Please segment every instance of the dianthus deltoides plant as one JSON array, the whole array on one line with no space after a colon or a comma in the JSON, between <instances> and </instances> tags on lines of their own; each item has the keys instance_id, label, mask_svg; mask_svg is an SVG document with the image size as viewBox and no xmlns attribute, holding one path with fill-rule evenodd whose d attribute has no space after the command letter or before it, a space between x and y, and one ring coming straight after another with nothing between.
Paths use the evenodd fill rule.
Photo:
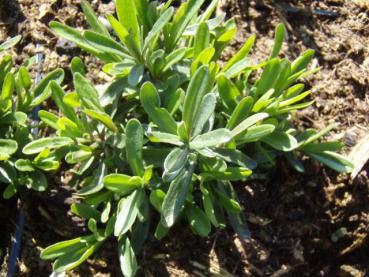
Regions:
<instances>
[{"instance_id":1,"label":"dianthus deltoides plant","mask_svg":"<svg viewBox=\"0 0 369 277\"><path fill-rule=\"evenodd\" d=\"M237 184L266 174L277 159L284 159L300 172L305 171L298 158L308 156L340 172L349 172L354 165L337 152L343 147L338 141L322 142L321 138L335 126L330 126L319 132L309 129L299 133L289 122L292 113L314 103L303 99L310 95L298 81L317 70L308 68L314 52L310 49L292 62L278 57L285 34L284 25L277 26L274 46L268 59L258 64L252 64L247 57L255 41L255 36L251 36L234 56L224 64L219 60L224 50L236 35L236 25L233 19L225 21L224 15L211 18L218 1L212 1L204 11L199 11L205 0L190 0L175 10L170 1L164 4L143 0L116 0L116 18L112 14L106 17L109 27L99 21L86 1L81 4L91 29L81 31L53 21L50 26L56 34L73 42L105 63L103 71L112 76L112 82L98 88L92 85L85 76L86 70L80 58L74 58L71 67L73 75L74 90L67 93L62 89L60 79L49 80L45 94L50 96L58 109L58 113L42 110L38 113L47 136L31 141L24 146L21 154L28 157L22 164L22 169L34 169L40 159L48 161L53 170L63 163L63 169L73 173L72 183L75 187L77 202L70 207L73 213L86 219L89 233L84 236L57 243L44 249L41 255L42 259L54 259L54 271L60 272L72 269L87 259L112 235L118 239L118 250L123 276L134 276L138 268L136 256L142 249L145 239L153 234L158 240L166 236L175 223L187 221L192 231L201 236L206 236L216 227L224 228L228 222L242 237L247 231L234 188ZM10 145L14 142L4 141Z\"/></svg>"}]
</instances>

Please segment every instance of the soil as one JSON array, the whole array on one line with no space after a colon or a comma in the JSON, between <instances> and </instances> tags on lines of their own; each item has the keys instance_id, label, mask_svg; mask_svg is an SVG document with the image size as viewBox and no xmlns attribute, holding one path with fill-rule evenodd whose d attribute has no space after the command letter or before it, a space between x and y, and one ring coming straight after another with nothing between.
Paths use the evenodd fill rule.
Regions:
<instances>
[{"instance_id":1,"label":"soil","mask_svg":"<svg viewBox=\"0 0 369 277\"><path fill-rule=\"evenodd\" d=\"M369 163L365 165L353 181L348 175L338 175L330 170L307 160L303 161L307 169L305 174L295 173L282 159L268 181L236 185L251 233L251 239L243 241L230 230L218 230L206 239L197 238L183 226L176 227L168 238L161 241L149 240L141 257L141 275L156 276L367 276L369 272L369 179ZM235 18L240 29L236 41L225 53L224 59L230 57L252 33L257 35L257 41L249 61L256 63L267 57L272 47L275 26L280 22L285 22L289 35L281 55L293 59L309 47L316 51L316 63L322 68L319 72L305 80L306 86L313 89L313 97L316 101L312 107L296 114L293 120L298 127L312 127L320 129L334 121L341 124L331 136L344 140L346 154L369 132L369 6L367 1L331 0L318 1L236 0L222 0L217 12L224 11ZM67 69L71 58L76 55L81 56L87 64L91 80L98 84L108 78L99 71L101 64L74 46L54 37L46 25L52 20L58 20L80 28L86 25L76 0L20 0L0 2L0 42L7 36L22 34L23 38L13 53L18 63L40 50L44 55L43 72L59 67ZM39 259L40 249L54 242L70 238L84 232L84 222L71 216L68 210L72 194L68 185L53 185L47 196L32 194L25 198L23 205L26 215L26 221L18 276L50 276L51 264ZM66 276L120 276L119 262L116 255L116 246L114 240L106 242L97 255ZM0 275L5 274L10 242L1 231L0 256L3 266ZM114 10L113 2L93 0L92 5L100 15ZM8 231L16 219L15 212L8 212L6 224ZM1 210L8 208L16 209L15 201L6 203L1 201Z\"/></svg>"}]
</instances>

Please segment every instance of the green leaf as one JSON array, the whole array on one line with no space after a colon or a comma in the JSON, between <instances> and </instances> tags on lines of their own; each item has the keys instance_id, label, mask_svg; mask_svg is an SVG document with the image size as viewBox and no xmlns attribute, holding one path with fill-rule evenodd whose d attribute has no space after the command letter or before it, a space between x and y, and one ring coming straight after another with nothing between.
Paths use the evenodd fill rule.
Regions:
<instances>
[{"instance_id":1,"label":"green leaf","mask_svg":"<svg viewBox=\"0 0 369 277\"><path fill-rule=\"evenodd\" d=\"M228 78L233 78L237 76L250 67L249 60L248 58L243 58L245 59L242 59L236 63L231 67L222 73ZM261 63L258 67L262 67Z\"/></svg>"},{"instance_id":2,"label":"green leaf","mask_svg":"<svg viewBox=\"0 0 369 277\"><path fill-rule=\"evenodd\" d=\"M236 149L217 148L212 150L217 154L217 156L228 162L233 163L242 167L248 168L251 169L255 169L257 166L257 162L252 159L244 154L240 151Z\"/></svg>"},{"instance_id":3,"label":"green leaf","mask_svg":"<svg viewBox=\"0 0 369 277\"><path fill-rule=\"evenodd\" d=\"M85 31L83 35L83 36L88 43L97 50L102 52L103 53L107 54L112 55L112 61L121 61L123 57L124 58L130 58L130 56L126 54L126 50L122 45L118 43L114 40L102 34L91 31ZM120 58L116 58L117 55Z\"/></svg>"},{"instance_id":4,"label":"green leaf","mask_svg":"<svg viewBox=\"0 0 369 277\"><path fill-rule=\"evenodd\" d=\"M103 124L109 129L113 132L118 132L118 128L117 127L114 123L112 119L109 115L104 112L93 110L88 109L84 109L83 112L84 113L90 117L97 120Z\"/></svg>"},{"instance_id":5,"label":"green leaf","mask_svg":"<svg viewBox=\"0 0 369 277\"><path fill-rule=\"evenodd\" d=\"M207 23L204 22L200 24L197 30L197 31L194 42L194 57L196 57L205 49L209 46L210 42L210 32Z\"/></svg>"},{"instance_id":6,"label":"green leaf","mask_svg":"<svg viewBox=\"0 0 369 277\"><path fill-rule=\"evenodd\" d=\"M105 188L114 192L115 192L126 195L134 190L139 188L142 187L142 179L141 179L137 177L132 177L127 175L121 174L111 174L104 177L103 181Z\"/></svg>"},{"instance_id":7,"label":"green leaf","mask_svg":"<svg viewBox=\"0 0 369 277\"><path fill-rule=\"evenodd\" d=\"M76 164L84 161L90 158L93 154L92 149L91 149L87 147L86 148L82 148L76 151L72 151L68 153L65 157L66 162L70 164Z\"/></svg>"},{"instance_id":8,"label":"green leaf","mask_svg":"<svg viewBox=\"0 0 369 277\"><path fill-rule=\"evenodd\" d=\"M111 209L111 203L110 201L106 203L104 208L101 214L101 219L99 220L103 223L107 223L109 221Z\"/></svg>"},{"instance_id":9,"label":"green leaf","mask_svg":"<svg viewBox=\"0 0 369 277\"><path fill-rule=\"evenodd\" d=\"M98 56L101 52L89 44L83 36L80 31L74 29L58 22L52 21L49 25L49 26L54 33L58 36L75 43L82 49L91 53L94 55Z\"/></svg>"},{"instance_id":10,"label":"green leaf","mask_svg":"<svg viewBox=\"0 0 369 277\"><path fill-rule=\"evenodd\" d=\"M184 48L179 48L170 53L169 55L165 56L164 63L165 65L163 69L162 68L162 72L166 72L169 69L174 65L183 60L184 57L187 51L187 48L183 47Z\"/></svg>"},{"instance_id":11,"label":"green leaf","mask_svg":"<svg viewBox=\"0 0 369 277\"><path fill-rule=\"evenodd\" d=\"M151 132L147 132L146 135L151 142L153 142L160 143L158 142L172 144L174 145L181 146L183 145L183 143L177 135L170 134L168 133L158 132L152 131L154 132L149 131Z\"/></svg>"},{"instance_id":12,"label":"green leaf","mask_svg":"<svg viewBox=\"0 0 369 277\"><path fill-rule=\"evenodd\" d=\"M284 153L287 160L290 164L297 172L304 173L305 171L305 169L303 165L299 159L296 156L293 152Z\"/></svg>"},{"instance_id":13,"label":"green leaf","mask_svg":"<svg viewBox=\"0 0 369 277\"><path fill-rule=\"evenodd\" d=\"M90 109L95 111L99 111L103 112L104 111L100 103L98 93L96 89L92 86L88 80L79 73L75 73L74 76L74 83L77 94L78 94L83 107L87 109Z\"/></svg>"},{"instance_id":14,"label":"green leaf","mask_svg":"<svg viewBox=\"0 0 369 277\"><path fill-rule=\"evenodd\" d=\"M146 164L152 165L155 167L162 168L164 163L165 159L172 149L173 148L167 148L162 146L161 148L145 147L143 150L143 157Z\"/></svg>"},{"instance_id":15,"label":"green leaf","mask_svg":"<svg viewBox=\"0 0 369 277\"><path fill-rule=\"evenodd\" d=\"M261 139L264 142L268 144L274 148L278 150L288 152L293 150L298 147L298 143L296 139L291 135L288 134L284 132L279 132L277 131Z\"/></svg>"},{"instance_id":16,"label":"green leaf","mask_svg":"<svg viewBox=\"0 0 369 277\"><path fill-rule=\"evenodd\" d=\"M305 86L304 84L297 84L290 87L283 93L283 97L284 99L288 99L299 95L304 90Z\"/></svg>"},{"instance_id":17,"label":"green leaf","mask_svg":"<svg viewBox=\"0 0 369 277\"><path fill-rule=\"evenodd\" d=\"M251 96L247 96L241 100L233 111L230 117L226 126L227 128L232 130L233 129L245 119L247 118L247 117L250 113L252 109L254 102L253 98Z\"/></svg>"},{"instance_id":18,"label":"green leaf","mask_svg":"<svg viewBox=\"0 0 369 277\"><path fill-rule=\"evenodd\" d=\"M241 212L241 207L237 201L229 197L219 189L215 189L215 191L220 201L220 204L230 213L237 214Z\"/></svg>"},{"instance_id":19,"label":"green leaf","mask_svg":"<svg viewBox=\"0 0 369 277\"><path fill-rule=\"evenodd\" d=\"M207 147L213 147L222 144L226 143L232 139L232 136L231 131L227 130L229 129L221 128L198 136L193 139L190 143L190 148L195 149L201 149Z\"/></svg>"},{"instance_id":20,"label":"green leaf","mask_svg":"<svg viewBox=\"0 0 369 277\"><path fill-rule=\"evenodd\" d=\"M164 200L165 196L165 194L162 190L158 189L154 189L156 190L152 190L150 194L150 202L158 212L161 212L162 208L162 204Z\"/></svg>"},{"instance_id":21,"label":"green leaf","mask_svg":"<svg viewBox=\"0 0 369 277\"><path fill-rule=\"evenodd\" d=\"M247 225L246 221L242 213L236 214L228 213L228 220L233 229L238 235L242 240L246 240L250 239L250 232Z\"/></svg>"},{"instance_id":22,"label":"green leaf","mask_svg":"<svg viewBox=\"0 0 369 277\"><path fill-rule=\"evenodd\" d=\"M0 164L0 182L4 183L11 184L15 182L17 177L17 173L13 164L6 162L4 162ZM16 188L14 187L9 187L8 185L9 191L9 192L13 191L14 192L10 197L15 193L16 193Z\"/></svg>"},{"instance_id":23,"label":"green leaf","mask_svg":"<svg viewBox=\"0 0 369 277\"><path fill-rule=\"evenodd\" d=\"M254 34L247 39L245 43L242 47L237 53L237 54L232 57L224 67L223 66L222 72L225 72L237 63L245 59L248 55L250 51L254 44L256 37Z\"/></svg>"},{"instance_id":24,"label":"green leaf","mask_svg":"<svg viewBox=\"0 0 369 277\"><path fill-rule=\"evenodd\" d=\"M335 123L331 124L317 133L308 137L306 140L302 142L303 145L307 145L317 140L322 137L326 134L330 132L330 131L338 126L336 125L338 124Z\"/></svg>"},{"instance_id":25,"label":"green leaf","mask_svg":"<svg viewBox=\"0 0 369 277\"><path fill-rule=\"evenodd\" d=\"M101 242L97 242L97 243L91 245L91 246L87 244L85 247L80 248L74 252L71 252L66 255L59 257L53 265L53 271L57 272L58 273L64 272L72 269L78 266L90 257L96 250L101 244Z\"/></svg>"},{"instance_id":26,"label":"green leaf","mask_svg":"<svg viewBox=\"0 0 369 277\"><path fill-rule=\"evenodd\" d=\"M254 125L258 122L261 121L269 116L267 113L257 113L245 119L232 130L232 137L236 137L235 138L239 137L250 127Z\"/></svg>"},{"instance_id":27,"label":"green leaf","mask_svg":"<svg viewBox=\"0 0 369 277\"><path fill-rule=\"evenodd\" d=\"M188 156L189 152L188 152L187 148L174 148L169 154L166 158L164 162L164 168L163 177L162 177L164 182L170 182L176 178L181 172L182 170L186 165L188 161Z\"/></svg>"},{"instance_id":28,"label":"green leaf","mask_svg":"<svg viewBox=\"0 0 369 277\"><path fill-rule=\"evenodd\" d=\"M144 190L138 189L125 198L123 198L119 204L119 208L115 225L114 230L114 235L119 236L123 235L130 230L135 221L139 211L139 206L140 208L144 195Z\"/></svg>"},{"instance_id":29,"label":"green leaf","mask_svg":"<svg viewBox=\"0 0 369 277\"><path fill-rule=\"evenodd\" d=\"M197 23L190 25L186 28L183 34L184 37L194 37L196 34L197 29L201 22L206 22L209 28L209 30L214 32L214 34L217 30L216 29L221 26L224 21L226 14L224 13L220 13L219 15L215 17L208 20L203 20L199 19L203 16L200 15L197 19ZM210 6L207 7L210 8Z\"/></svg>"},{"instance_id":30,"label":"green leaf","mask_svg":"<svg viewBox=\"0 0 369 277\"><path fill-rule=\"evenodd\" d=\"M60 133L59 135L63 136L67 136L73 138L83 137L83 133L76 123L75 123L71 120L65 117L61 117L63 118L58 119L57 125L58 123L58 129L60 129Z\"/></svg>"},{"instance_id":31,"label":"green leaf","mask_svg":"<svg viewBox=\"0 0 369 277\"><path fill-rule=\"evenodd\" d=\"M125 277L133 277L135 276L138 269L138 267L136 259L135 254L131 245L130 241L127 236L127 238L124 238L120 239L119 244L119 249L118 247L119 252L119 256L120 266L122 272Z\"/></svg>"},{"instance_id":32,"label":"green leaf","mask_svg":"<svg viewBox=\"0 0 369 277\"><path fill-rule=\"evenodd\" d=\"M270 89L261 96L255 103L253 107L252 112L256 113L262 110L272 103L274 99L275 98L271 98L275 91L274 89Z\"/></svg>"},{"instance_id":33,"label":"green leaf","mask_svg":"<svg viewBox=\"0 0 369 277\"><path fill-rule=\"evenodd\" d=\"M163 222L166 227L170 227L174 224L178 217L181 211L186 199L188 191L192 181L192 176L194 168L194 164L190 164L187 168L185 168L177 178L173 180L165 197L162 206L162 210Z\"/></svg>"},{"instance_id":34,"label":"green leaf","mask_svg":"<svg viewBox=\"0 0 369 277\"><path fill-rule=\"evenodd\" d=\"M61 84L64 78L64 71L61 69L56 69L44 77L34 90L34 94L35 98L31 101L31 106L36 106L40 104L48 98L52 93L51 89L50 91L49 83L53 81L57 83L57 84Z\"/></svg>"},{"instance_id":35,"label":"green leaf","mask_svg":"<svg viewBox=\"0 0 369 277\"><path fill-rule=\"evenodd\" d=\"M161 240L163 238L168 234L169 230L169 228L165 227L165 226L162 221L163 220L160 220L155 230L155 231L154 235L157 240Z\"/></svg>"},{"instance_id":36,"label":"green leaf","mask_svg":"<svg viewBox=\"0 0 369 277\"><path fill-rule=\"evenodd\" d=\"M45 260L58 258L59 257L75 251L82 248L86 245L86 242L90 242L93 237L92 235L90 236L80 237L73 239L56 243L42 250L40 255L41 259Z\"/></svg>"},{"instance_id":37,"label":"green leaf","mask_svg":"<svg viewBox=\"0 0 369 277\"><path fill-rule=\"evenodd\" d=\"M14 91L15 87L15 80L14 76L10 71L5 77L2 87L1 95L0 100L10 100Z\"/></svg>"},{"instance_id":38,"label":"green leaf","mask_svg":"<svg viewBox=\"0 0 369 277\"><path fill-rule=\"evenodd\" d=\"M13 154L17 151L18 147L18 145L16 141L15 140L7 139L0 139L0 157L3 156L9 156ZM1 161L1 157L0 159Z\"/></svg>"},{"instance_id":39,"label":"green leaf","mask_svg":"<svg viewBox=\"0 0 369 277\"><path fill-rule=\"evenodd\" d=\"M18 80L22 87L26 89L27 90L29 90L32 84L31 78L27 69L23 66L22 65L19 69L18 74Z\"/></svg>"},{"instance_id":40,"label":"green leaf","mask_svg":"<svg viewBox=\"0 0 369 277\"><path fill-rule=\"evenodd\" d=\"M280 108L288 106L293 104L303 99L312 93L310 92L312 91L307 91L305 92L300 94L294 97L292 97L283 101L280 102L278 106Z\"/></svg>"},{"instance_id":41,"label":"green leaf","mask_svg":"<svg viewBox=\"0 0 369 277\"><path fill-rule=\"evenodd\" d=\"M219 227L219 223L216 214L215 206L212 199L213 193L211 196L210 193L209 188L207 184L206 183L202 183L201 182L200 187L202 194L202 201L204 210L211 223L216 227Z\"/></svg>"},{"instance_id":42,"label":"green leaf","mask_svg":"<svg viewBox=\"0 0 369 277\"><path fill-rule=\"evenodd\" d=\"M143 140L143 129L140 123L137 119L132 119L127 123L126 130L126 154L127 160L134 174L138 176L142 177L144 173L144 168L142 156Z\"/></svg>"},{"instance_id":43,"label":"green leaf","mask_svg":"<svg viewBox=\"0 0 369 277\"><path fill-rule=\"evenodd\" d=\"M60 165L60 162L50 159L44 158L46 159L41 159L33 163L35 167L36 167L44 171L54 171L58 169Z\"/></svg>"},{"instance_id":44,"label":"green leaf","mask_svg":"<svg viewBox=\"0 0 369 277\"><path fill-rule=\"evenodd\" d=\"M128 76L128 81L129 85L133 86L134 87L138 85L140 83L143 78L144 74L144 68L142 65L138 64L134 65L136 66L133 66Z\"/></svg>"},{"instance_id":45,"label":"green leaf","mask_svg":"<svg viewBox=\"0 0 369 277\"><path fill-rule=\"evenodd\" d=\"M274 58L277 57L281 49L284 38L286 34L286 29L283 23L279 23L276 28L275 35L274 44L272 52L270 56L270 58Z\"/></svg>"},{"instance_id":46,"label":"green leaf","mask_svg":"<svg viewBox=\"0 0 369 277\"><path fill-rule=\"evenodd\" d=\"M256 87L255 95L259 97L263 95L268 91L273 88L276 81L279 75L280 65L280 59L276 58L269 60L262 73L261 76L256 85L257 89Z\"/></svg>"},{"instance_id":47,"label":"green leaf","mask_svg":"<svg viewBox=\"0 0 369 277\"><path fill-rule=\"evenodd\" d=\"M95 32L100 33L108 37L110 36L109 33L102 22L100 22L100 21L92 9L90 5L86 0L82 0L80 4L84 14L90 26Z\"/></svg>"},{"instance_id":48,"label":"green leaf","mask_svg":"<svg viewBox=\"0 0 369 277\"><path fill-rule=\"evenodd\" d=\"M201 102L201 100L208 91L209 89L209 85L210 77L209 70L206 66L202 66L196 71L189 84L185 97L183 109L182 118L186 125L188 131L190 132L192 129L192 125L194 124L194 120L197 115Z\"/></svg>"},{"instance_id":49,"label":"green leaf","mask_svg":"<svg viewBox=\"0 0 369 277\"><path fill-rule=\"evenodd\" d=\"M302 70L306 69L306 68L313 58L315 51L311 49L310 49L306 51L292 63L291 68L291 75L299 72Z\"/></svg>"},{"instance_id":50,"label":"green leaf","mask_svg":"<svg viewBox=\"0 0 369 277\"><path fill-rule=\"evenodd\" d=\"M126 43L126 38L128 35L129 34L125 27L113 16L111 15L107 15L107 18L110 24L119 38L122 43Z\"/></svg>"},{"instance_id":51,"label":"green leaf","mask_svg":"<svg viewBox=\"0 0 369 277\"><path fill-rule=\"evenodd\" d=\"M71 209L72 213L83 218L88 219L92 218L98 221L100 220L101 214L98 210L94 208L87 204L81 203L74 203L71 205Z\"/></svg>"},{"instance_id":52,"label":"green leaf","mask_svg":"<svg viewBox=\"0 0 369 277\"><path fill-rule=\"evenodd\" d=\"M30 172L35 170L35 168L33 166L31 161L27 159L19 159L15 162L15 166L17 170L24 172Z\"/></svg>"},{"instance_id":53,"label":"green leaf","mask_svg":"<svg viewBox=\"0 0 369 277\"><path fill-rule=\"evenodd\" d=\"M170 39L168 47L169 52L174 49L178 41L181 37L186 28L192 19L197 13L200 8L204 2L204 0L189 0L189 1L181 5L179 9L177 11L174 17L174 18L170 32Z\"/></svg>"},{"instance_id":54,"label":"green leaf","mask_svg":"<svg viewBox=\"0 0 369 277\"><path fill-rule=\"evenodd\" d=\"M59 119L60 118L52 113L48 112L44 110L40 110L38 113L39 116L42 121L51 127L56 130L60 129L59 128L57 123Z\"/></svg>"},{"instance_id":55,"label":"green leaf","mask_svg":"<svg viewBox=\"0 0 369 277\"><path fill-rule=\"evenodd\" d=\"M216 95L213 93L207 93L203 98L199 107L199 110L194 120L194 124L191 131L191 136L194 137L200 134L204 128L204 127L210 118L214 113L216 104Z\"/></svg>"},{"instance_id":56,"label":"green leaf","mask_svg":"<svg viewBox=\"0 0 369 277\"><path fill-rule=\"evenodd\" d=\"M140 29L137 17L137 12L134 1L132 0L117 0L116 3L116 10L119 21L122 25L128 32L130 35L128 36L132 36L137 48L139 49L141 48L140 35L141 37L140 30Z\"/></svg>"},{"instance_id":57,"label":"green leaf","mask_svg":"<svg viewBox=\"0 0 369 277\"><path fill-rule=\"evenodd\" d=\"M204 237L208 236L211 230L211 225L210 221L204 211L200 209L200 208L193 204L189 204L186 208L185 212L190 225L192 230L197 234Z\"/></svg>"},{"instance_id":58,"label":"green leaf","mask_svg":"<svg viewBox=\"0 0 369 277\"><path fill-rule=\"evenodd\" d=\"M1 121L0 125L8 125L17 124L22 125L24 126L26 122L28 117L27 114L26 114L22 112L16 112L14 113L9 113L2 117L1 116Z\"/></svg>"},{"instance_id":59,"label":"green leaf","mask_svg":"<svg viewBox=\"0 0 369 277\"><path fill-rule=\"evenodd\" d=\"M79 120L74 110L69 106L64 103L63 99L65 95L64 91L63 90L57 82L51 81L50 86L52 93L52 98L56 105L64 115L77 124Z\"/></svg>"},{"instance_id":60,"label":"green leaf","mask_svg":"<svg viewBox=\"0 0 369 277\"><path fill-rule=\"evenodd\" d=\"M67 137L52 137L48 138L42 138L31 142L26 145L23 149L23 153L27 155L35 154L40 152L44 150L45 149L56 149L61 147L70 145L74 144L74 142L71 138Z\"/></svg>"},{"instance_id":61,"label":"green leaf","mask_svg":"<svg viewBox=\"0 0 369 277\"><path fill-rule=\"evenodd\" d=\"M75 92L69 92L71 93L66 93L62 98L62 102L69 108L80 108L81 106L81 102L79 97L77 93Z\"/></svg>"},{"instance_id":62,"label":"green leaf","mask_svg":"<svg viewBox=\"0 0 369 277\"><path fill-rule=\"evenodd\" d=\"M308 144L301 147L301 150L308 152L319 153L319 152L328 151L332 151L334 152L338 151L342 149L344 145L342 142L336 141L328 141L330 142L312 143Z\"/></svg>"},{"instance_id":63,"label":"green leaf","mask_svg":"<svg viewBox=\"0 0 369 277\"><path fill-rule=\"evenodd\" d=\"M82 60L78 57L74 57L71 62L71 67L72 73L73 75L78 72L79 73L83 76L85 76L86 72L85 66Z\"/></svg>"},{"instance_id":64,"label":"green leaf","mask_svg":"<svg viewBox=\"0 0 369 277\"><path fill-rule=\"evenodd\" d=\"M152 121L158 126L160 130L167 133L176 134L177 132L177 125L175 121L168 111L164 108L160 108L160 98L158 93L156 89L152 83L147 82L141 87L140 96L141 103L147 113Z\"/></svg>"},{"instance_id":65,"label":"green leaf","mask_svg":"<svg viewBox=\"0 0 369 277\"><path fill-rule=\"evenodd\" d=\"M48 186L48 181L45 175L40 171L35 171L33 172L29 172L28 174L27 185L29 185L31 186L33 190L41 192L47 191L46 190Z\"/></svg>"},{"instance_id":66,"label":"green leaf","mask_svg":"<svg viewBox=\"0 0 369 277\"><path fill-rule=\"evenodd\" d=\"M197 20L200 22L202 22L209 19L212 15L216 9L218 5L219 1L220 0L212 0L210 4L209 2L207 9L200 15L199 16Z\"/></svg>"},{"instance_id":67,"label":"green leaf","mask_svg":"<svg viewBox=\"0 0 369 277\"><path fill-rule=\"evenodd\" d=\"M217 80L217 85L219 94L223 104L227 110L231 112L236 108L237 104L237 98L241 96L241 94L238 89L232 82L230 79L229 79L224 75L220 75Z\"/></svg>"},{"instance_id":68,"label":"green leaf","mask_svg":"<svg viewBox=\"0 0 369 277\"><path fill-rule=\"evenodd\" d=\"M215 48L212 46L210 46L202 51L195 59L192 63L191 66L190 72L191 76L194 75L194 74L199 67L199 66L204 65L208 65L210 64L212 59L214 56L215 52Z\"/></svg>"},{"instance_id":69,"label":"green leaf","mask_svg":"<svg viewBox=\"0 0 369 277\"><path fill-rule=\"evenodd\" d=\"M94 172L93 177L91 181L87 186L83 186L78 192L77 194L80 196L85 196L93 194L100 191L104 188L104 176L106 173L106 166L104 162L100 162L98 167L96 171Z\"/></svg>"},{"instance_id":70,"label":"green leaf","mask_svg":"<svg viewBox=\"0 0 369 277\"><path fill-rule=\"evenodd\" d=\"M1 44L0 45L0 52L10 48L17 44L21 39L21 35L17 35L19 36L16 36L7 40Z\"/></svg>"},{"instance_id":71,"label":"green leaf","mask_svg":"<svg viewBox=\"0 0 369 277\"><path fill-rule=\"evenodd\" d=\"M330 151L324 151L324 152L317 154L319 153L307 153L307 155L314 159L315 159L326 165L334 170L339 171L337 172L349 173L353 171L355 167L355 166L350 160L343 156L337 153Z\"/></svg>"},{"instance_id":72,"label":"green leaf","mask_svg":"<svg viewBox=\"0 0 369 277\"><path fill-rule=\"evenodd\" d=\"M252 126L244 133L238 138L237 139L237 144L240 144L254 142L258 141L264 137L274 132L275 128L275 126L271 124L262 124L260 125Z\"/></svg>"},{"instance_id":73,"label":"green leaf","mask_svg":"<svg viewBox=\"0 0 369 277\"><path fill-rule=\"evenodd\" d=\"M151 46L152 46L158 36L166 24L168 23L172 16L174 11L173 7L171 7L165 10L165 11L158 19L155 23L146 37L144 43L144 51Z\"/></svg>"},{"instance_id":74,"label":"green leaf","mask_svg":"<svg viewBox=\"0 0 369 277\"><path fill-rule=\"evenodd\" d=\"M153 3L149 1L145 0L136 0L135 3L137 14L137 16L139 23L140 28L142 29L144 34L146 34L149 29L153 26L155 21L159 15L160 11L164 11L168 8L164 9L159 9L163 7L158 7L158 3Z\"/></svg>"},{"instance_id":75,"label":"green leaf","mask_svg":"<svg viewBox=\"0 0 369 277\"><path fill-rule=\"evenodd\" d=\"M10 183L5 189L3 192L3 198L5 199L9 199L15 195L18 191L16 186L12 183Z\"/></svg>"},{"instance_id":76,"label":"green leaf","mask_svg":"<svg viewBox=\"0 0 369 277\"><path fill-rule=\"evenodd\" d=\"M226 170L222 171L217 171L205 172L201 173L201 177L203 178L217 180L223 180L236 181L241 180L251 175L252 171L251 170L247 168L237 167L228 167Z\"/></svg>"}]
</instances>

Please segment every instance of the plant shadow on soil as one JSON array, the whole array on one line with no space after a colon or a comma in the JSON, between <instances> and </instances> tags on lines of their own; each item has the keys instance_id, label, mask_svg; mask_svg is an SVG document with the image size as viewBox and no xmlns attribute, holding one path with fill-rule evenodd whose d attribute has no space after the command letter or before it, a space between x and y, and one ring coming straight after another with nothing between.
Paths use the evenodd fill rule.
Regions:
<instances>
[{"instance_id":1,"label":"plant shadow on soil","mask_svg":"<svg viewBox=\"0 0 369 277\"><path fill-rule=\"evenodd\" d=\"M19 23L25 20L25 17L21 10L19 2L16 0L11 0L9 1L1 1L0 4L0 23L6 28L8 37L9 36L14 36L19 34Z\"/></svg>"}]
</instances>

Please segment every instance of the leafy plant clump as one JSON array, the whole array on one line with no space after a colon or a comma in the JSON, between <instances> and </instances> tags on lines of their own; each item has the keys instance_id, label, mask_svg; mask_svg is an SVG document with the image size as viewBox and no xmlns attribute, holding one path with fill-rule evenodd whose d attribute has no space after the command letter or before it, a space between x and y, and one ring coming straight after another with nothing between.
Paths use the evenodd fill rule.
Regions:
<instances>
[{"instance_id":1,"label":"leafy plant clump","mask_svg":"<svg viewBox=\"0 0 369 277\"><path fill-rule=\"evenodd\" d=\"M49 97L48 83L52 80L59 83L63 82L64 74L62 69L57 69L49 74L36 85L30 76L29 70L36 60L33 57L18 69L13 66L12 56L5 53L0 61L0 167L0 182L6 185L3 194L3 198L10 198L25 186L37 191L45 191L47 187L47 179L44 172L48 171L52 171L59 167L58 162L45 155L46 151L39 155L29 157L22 152L23 146L32 141L37 134L37 125L32 117L32 111L45 100ZM0 53L5 50L15 45L21 38L18 36L4 42L0 47Z\"/></svg>"},{"instance_id":2,"label":"leafy plant clump","mask_svg":"<svg viewBox=\"0 0 369 277\"><path fill-rule=\"evenodd\" d=\"M42 110L38 113L47 136L22 143L22 153L17 152L22 161L18 171L55 170L63 163L65 169L74 174L71 184L77 189L76 197L79 201L70 207L73 213L86 219L89 234L52 245L42 251L41 258L55 260L53 271L62 272L75 268L93 254L111 236L116 237L123 276L134 276L138 269L136 258L151 232L159 240L166 236L173 225L179 221L187 221L192 231L201 236L207 236L213 228L224 228L228 223L244 238L248 233L234 187L239 182L265 176L278 159L286 159L296 170L303 172L304 168L299 158L308 156L340 172L350 172L352 163L337 153L343 146L339 141L322 142L321 138L332 129L333 125L318 132L310 129L299 132L289 123L293 112L311 105L313 101L305 100L310 94L299 81L317 70L307 68L315 53L310 49L292 62L278 57L285 34L284 25L277 25L275 43L269 58L259 64L251 64L247 57L255 41L255 36L251 36L239 51L225 65L219 61L223 51L237 34L235 19L225 20L225 14L212 18L218 0L213 0L204 12L199 11L205 0L190 0L175 10L169 1L164 4L149 1L116 0L116 12L118 19L111 15L107 15L108 27L99 20L86 1L80 2L91 30L78 30L54 21L49 26L58 35L73 42L105 63L103 71L112 77L112 81L104 86L95 87L88 81L83 63L77 56L71 63L74 89L67 92L61 87L62 71L55 71L58 77L46 77L47 83L41 95L37 86L30 95L34 98L22 109L11 109L12 114L27 111L39 103L39 95L50 96L58 109L58 113ZM12 128L4 143L14 146L5 158L7 162L17 150L13 136L16 132ZM26 92L31 87L19 81ZM40 161L46 162L47 166L39 166Z\"/></svg>"}]
</instances>

